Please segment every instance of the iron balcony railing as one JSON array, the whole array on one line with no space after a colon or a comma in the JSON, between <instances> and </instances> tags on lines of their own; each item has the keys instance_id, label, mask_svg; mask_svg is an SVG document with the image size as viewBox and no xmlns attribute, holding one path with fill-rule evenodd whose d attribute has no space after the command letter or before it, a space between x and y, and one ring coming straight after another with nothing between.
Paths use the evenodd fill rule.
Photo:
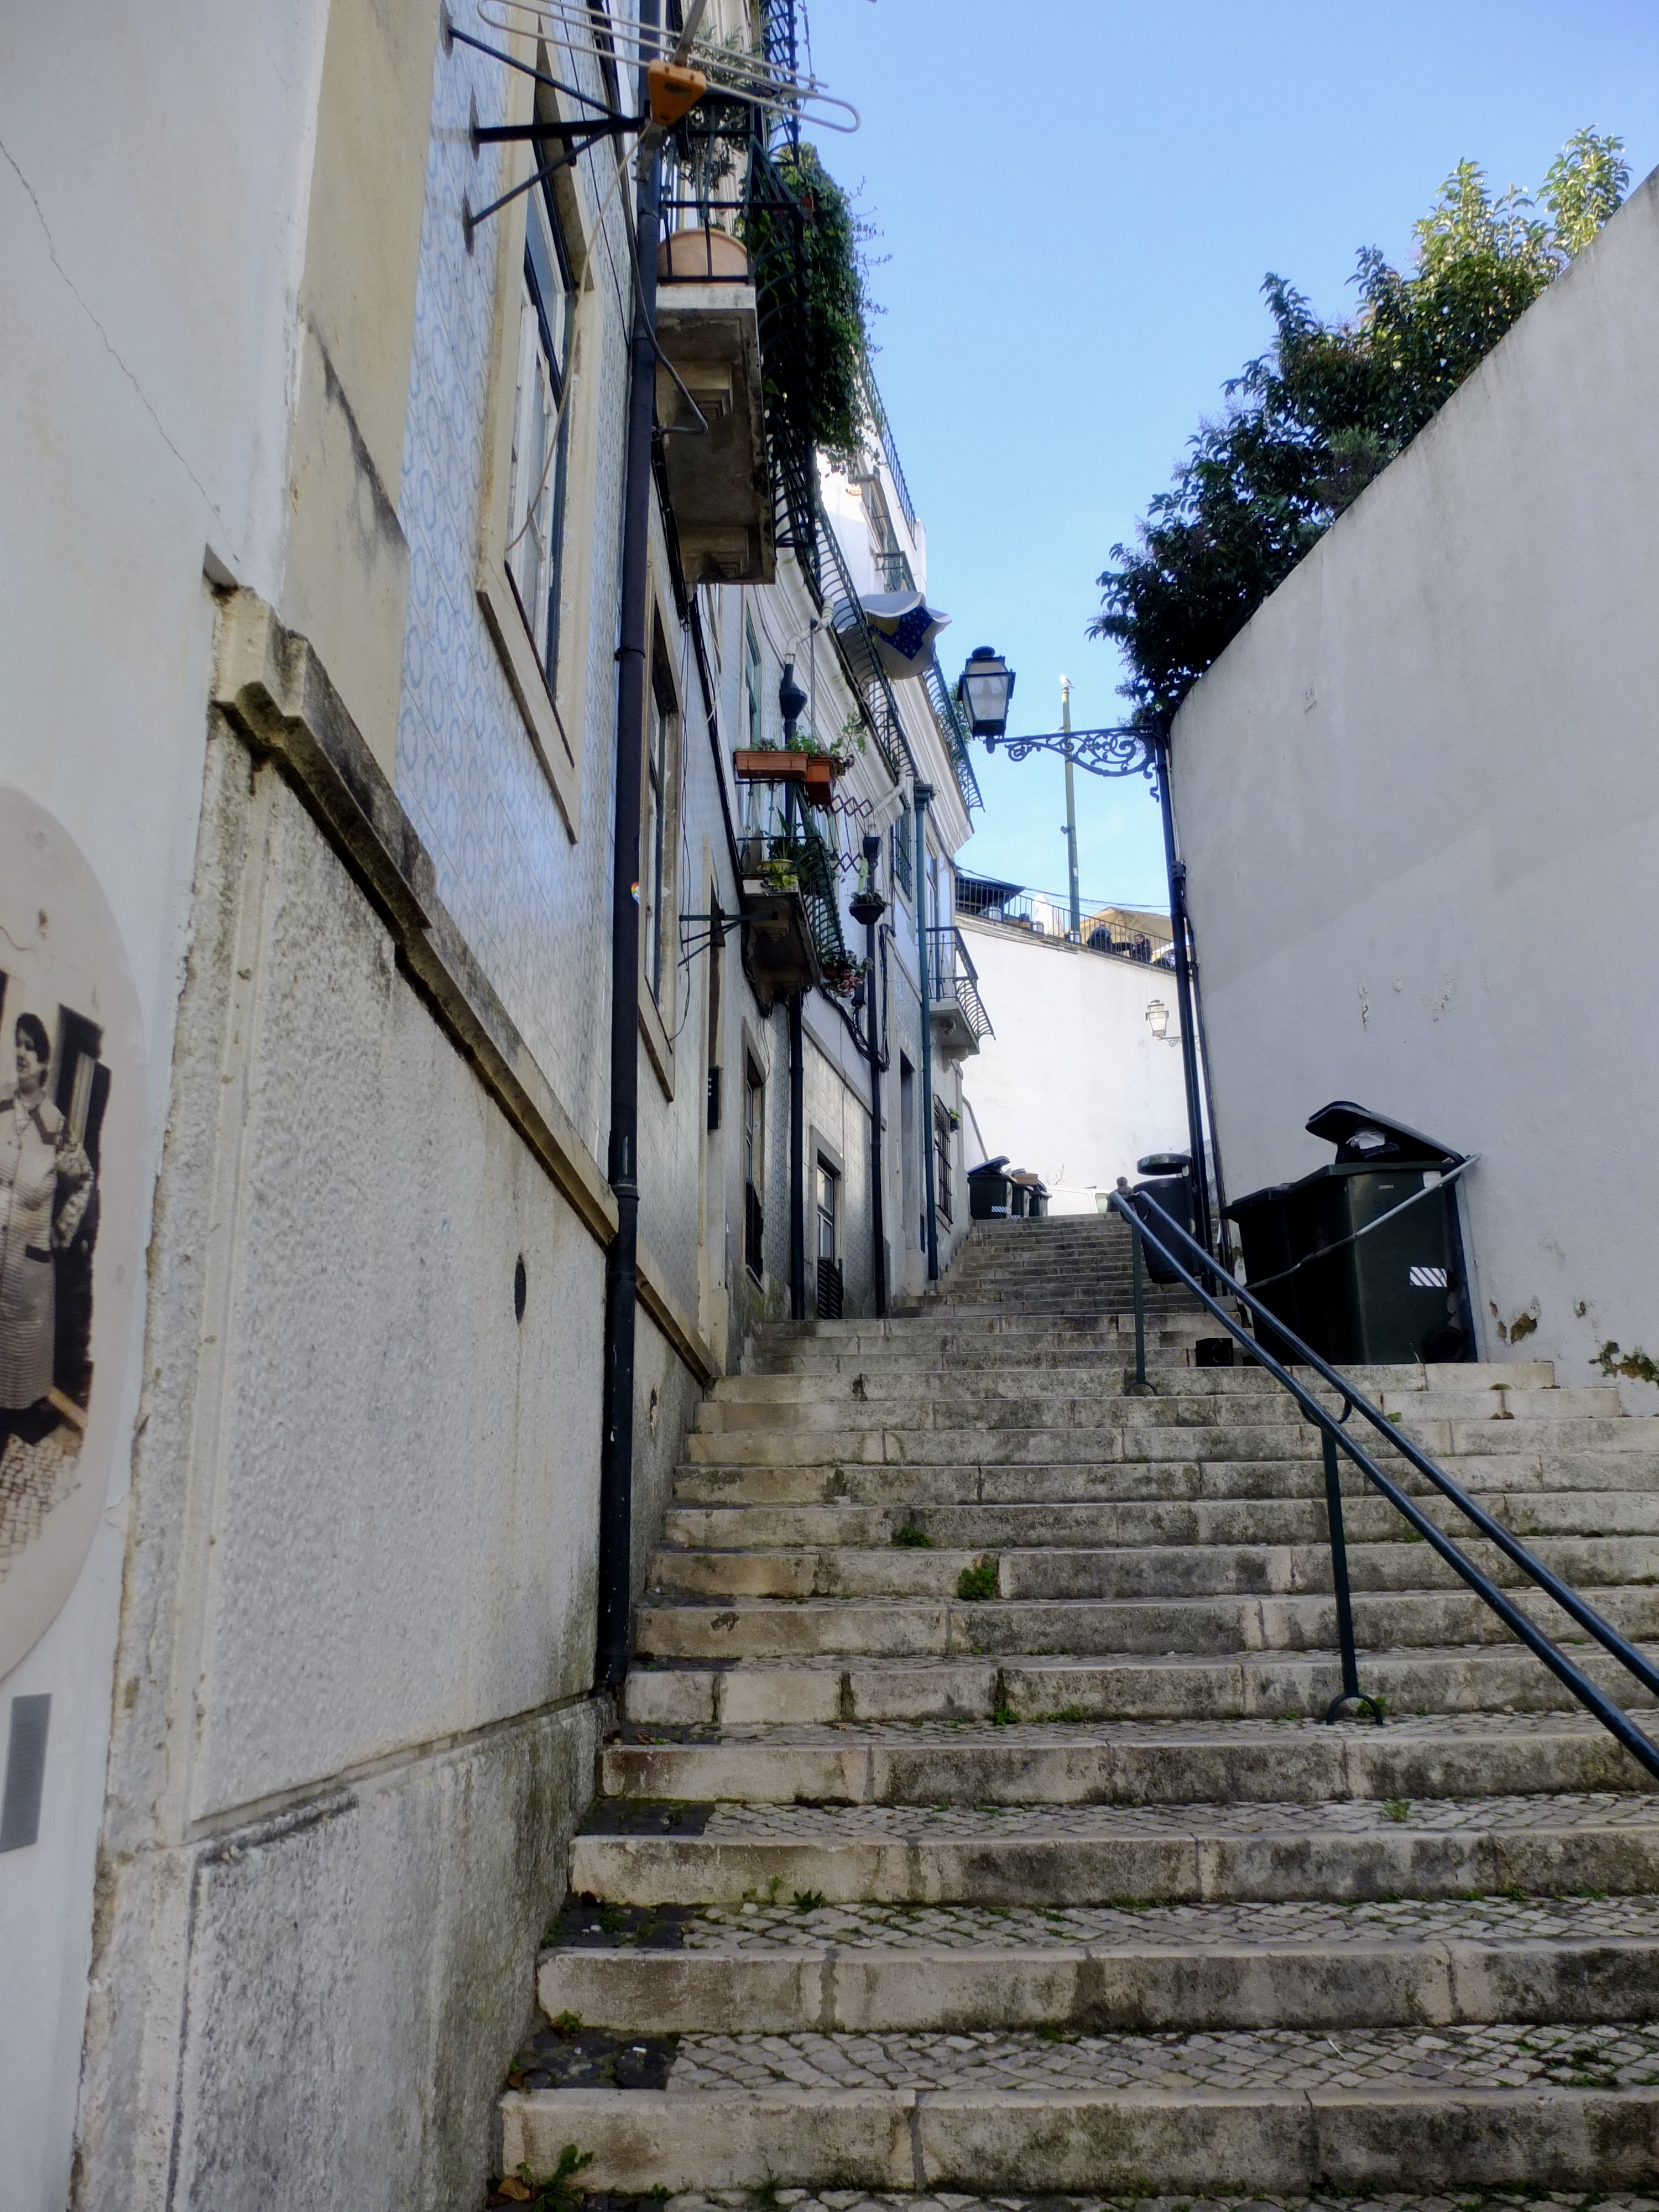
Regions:
<instances>
[{"instance_id":1,"label":"iron balcony railing","mask_svg":"<svg viewBox=\"0 0 1659 2212\"><path fill-rule=\"evenodd\" d=\"M885 410L874 379L866 362L864 379L866 405L882 447L888 471L908 529L914 534L917 526L917 516L906 481ZM907 588L903 586L889 585L890 589Z\"/></svg>"},{"instance_id":2,"label":"iron balcony railing","mask_svg":"<svg viewBox=\"0 0 1659 2212\"><path fill-rule=\"evenodd\" d=\"M930 1000L935 1007L955 1003L977 1042L994 1031L979 994L977 971L958 930L952 925L929 927L926 933Z\"/></svg>"},{"instance_id":3,"label":"iron balcony railing","mask_svg":"<svg viewBox=\"0 0 1659 2212\"><path fill-rule=\"evenodd\" d=\"M769 864L793 872L804 906L807 927L821 966L827 971L847 969L852 959L843 938L840 908L839 872L836 853L818 828L811 807L791 795L790 787L766 781L738 778L740 817L738 828L740 866L745 877L761 874Z\"/></svg>"},{"instance_id":4,"label":"iron balcony railing","mask_svg":"<svg viewBox=\"0 0 1659 2212\"><path fill-rule=\"evenodd\" d=\"M953 692L945 681L935 654L931 652L922 676L935 720L946 749L963 802L969 809L982 808L983 801L972 765L968 725Z\"/></svg>"},{"instance_id":5,"label":"iron balcony railing","mask_svg":"<svg viewBox=\"0 0 1659 2212\"><path fill-rule=\"evenodd\" d=\"M833 524L820 514L817 537L824 557L823 583L833 636L848 679L861 703L880 757L896 782L917 772L891 684L880 662L862 606Z\"/></svg>"},{"instance_id":6,"label":"iron balcony railing","mask_svg":"<svg viewBox=\"0 0 1659 2212\"><path fill-rule=\"evenodd\" d=\"M1041 934L1066 934L1069 905L1066 895L1015 890L1005 884L980 883L971 878L958 877L956 890L957 910L979 920ZM1149 917L1146 924L1115 917L1107 918L1097 912L1083 915L1083 941L1087 950L1165 969L1174 966L1174 954L1166 921Z\"/></svg>"},{"instance_id":7,"label":"iron balcony railing","mask_svg":"<svg viewBox=\"0 0 1659 2212\"><path fill-rule=\"evenodd\" d=\"M1343 1524L1339 1452L1345 1455L1508 1628L1651 1775L1659 1778L1659 1746L1481 1569L1350 1432L1346 1425L1356 1413L1559 1607L1648 1692L1659 1695L1659 1669L1454 1480L1438 1463L1243 1286L1144 1189L1129 1199L1115 1191L1110 1206L1130 1225L1133 1250L1137 1389L1146 1391L1142 1240L1151 1244L1176 1276L1321 1431L1342 1688L1325 1715L1334 1720L1344 1707L1357 1704L1381 1722L1382 1706L1360 1691ZM1334 1414L1204 1286L1206 1279L1246 1308L1270 1334L1338 1395L1342 1411Z\"/></svg>"}]
</instances>

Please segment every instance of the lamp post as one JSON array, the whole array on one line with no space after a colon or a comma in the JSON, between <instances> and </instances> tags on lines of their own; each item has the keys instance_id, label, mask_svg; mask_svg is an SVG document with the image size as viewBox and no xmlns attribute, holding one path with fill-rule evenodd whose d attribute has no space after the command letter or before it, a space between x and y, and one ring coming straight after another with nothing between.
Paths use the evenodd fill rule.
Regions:
<instances>
[{"instance_id":1,"label":"lamp post","mask_svg":"<svg viewBox=\"0 0 1659 2212\"><path fill-rule=\"evenodd\" d=\"M1081 923L1073 757L1071 744L1071 680L1063 675L1060 679L1062 709L1062 733L1065 738L1065 781L1066 811L1065 831L1067 842L1068 866L1069 934L1073 942L1081 942Z\"/></svg>"},{"instance_id":2,"label":"lamp post","mask_svg":"<svg viewBox=\"0 0 1659 2212\"><path fill-rule=\"evenodd\" d=\"M887 1297L881 1118L881 1074L876 981L877 928L886 907L876 887L875 870L881 847L880 836L870 833L862 841L863 864L858 884L848 908L853 919L865 928L866 952L865 986L867 1043L871 1079L871 1140L872 1271L877 1316L886 1316Z\"/></svg>"},{"instance_id":3,"label":"lamp post","mask_svg":"<svg viewBox=\"0 0 1659 2212\"><path fill-rule=\"evenodd\" d=\"M1205 1145L1186 895L1186 871L1176 853L1170 791L1169 726L1163 720L1146 728L1127 726L1073 732L1068 724L1060 732L1008 739L1006 734L1007 708L1015 678L1001 657L986 647L970 655L957 689L975 734L984 737L988 751L1003 741L1011 757L1018 761L1038 750L1060 753L1066 762L1068 781L1073 763L1103 777L1146 776L1160 805L1173 941L1174 965L1197 1233L1207 1250L1215 1246Z\"/></svg>"}]
</instances>

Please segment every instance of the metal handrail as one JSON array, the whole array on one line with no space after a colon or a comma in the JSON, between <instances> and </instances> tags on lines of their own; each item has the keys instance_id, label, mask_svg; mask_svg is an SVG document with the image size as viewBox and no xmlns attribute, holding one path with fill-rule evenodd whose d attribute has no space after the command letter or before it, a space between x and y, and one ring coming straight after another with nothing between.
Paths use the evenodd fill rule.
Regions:
<instances>
[{"instance_id":1,"label":"metal handrail","mask_svg":"<svg viewBox=\"0 0 1659 2212\"><path fill-rule=\"evenodd\" d=\"M1352 1702L1376 1705L1358 1692L1335 1459L1338 1446L1479 1596L1650 1774L1659 1778L1659 1747L1595 1682L1569 1659L1353 1439L1343 1424L1357 1410L1421 1474L1644 1686L1659 1694L1659 1669L1539 1559L1347 1381L1242 1286L1144 1189L1132 1205L1120 1192L1111 1194L1110 1205L1131 1226L1135 1267L1137 1384L1146 1389L1144 1301L1140 1288L1140 1241L1146 1238L1178 1277L1265 1370L1288 1392L1322 1431L1345 1690L1327 1715ZM1340 1395L1344 1412L1336 1418L1213 1297L1176 1255L1182 1251L1256 1316ZM1138 1207L1157 1214L1164 1234L1152 1231Z\"/></svg>"}]
</instances>

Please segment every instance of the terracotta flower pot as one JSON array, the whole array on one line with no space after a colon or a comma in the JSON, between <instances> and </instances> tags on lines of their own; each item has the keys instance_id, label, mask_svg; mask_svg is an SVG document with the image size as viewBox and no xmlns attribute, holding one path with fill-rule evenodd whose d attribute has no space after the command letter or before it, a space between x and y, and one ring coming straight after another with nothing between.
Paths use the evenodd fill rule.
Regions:
<instances>
[{"instance_id":1,"label":"terracotta flower pot","mask_svg":"<svg viewBox=\"0 0 1659 2212\"><path fill-rule=\"evenodd\" d=\"M810 804L828 807L833 797L836 767L831 760L824 757L811 756L807 757L805 771L805 793Z\"/></svg>"},{"instance_id":2,"label":"terracotta flower pot","mask_svg":"<svg viewBox=\"0 0 1659 2212\"><path fill-rule=\"evenodd\" d=\"M810 757L803 753L763 749L739 750L733 754L733 772L738 778L744 781L781 782L803 781L806 777Z\"/></svg>"}]
</instances>

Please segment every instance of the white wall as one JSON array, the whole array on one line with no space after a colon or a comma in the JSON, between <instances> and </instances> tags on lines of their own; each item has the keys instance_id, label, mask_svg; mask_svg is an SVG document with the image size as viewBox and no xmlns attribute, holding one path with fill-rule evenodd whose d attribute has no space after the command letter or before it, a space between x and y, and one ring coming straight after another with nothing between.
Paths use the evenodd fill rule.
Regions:
<instances>
[{"instance_id":1,"label":"white wall","mask_svg":"<svg viewBox=\"0 0 1659 2212\"><path fill-rule=\"evenodd\" d=\"M322 0L266 0L255 10L161 0L139 9L94 0L76 12L9 8L0 18L0 550L7 617L0 628L0 781L20 787L60 822L102 886L134 980L145 1042L139 1191L117 1194L144 1217L161 1149L201 781L214 611L201 574L205 545L274 599L281 573L290 322L282 311L296 283L324 11ZM122 1394L112 1451L88 1476L105 1486L106 1507L86 1567L62 1613L0 1687L0 1757L12 1698L46 1692L52 1699L40 1843L0 1856L0 1945L7 1988L0 2021L0 2212L60 2212L68 2195L143 1313L136 1302L123 1374L100 1373L99 1387Z\"/></svg>"},{"instance_id":2,"label":"white wall","mask_svg":"<svg viewBox=\"0 0 1659 2212\"><path fill-rule=\"evenodd\" d=\"M1348 1096L1482 1157L1464 1185L1486 1358L1504 1355L1497 1322L1537 1316L1524 1355L1554 1356L1572 1383L1605 1339L1659 1351L1659 1299L1647 1226L1659 1211L1659 1153L1652 1133L1659 1062L1650 969L1659 933L1659 423L1653 385L1659 346L1659 181L1650 178L1411 447L1340 520L1189 696L1174 726L1175 802L1198 942L1224 1166L1232 1192L1299 1173L1331 1156L1301 1125L1326 1100Z\"/></svg>"},{"instance_id":3,"label":"white wall","mask_svg":"<svg viewBox=\"0 0 1659 2212\"><path fill-rule=\"evenodd\" d=\"M963 1085L990 1155L1007 1153L1011 1165L1036 1170L1054 1194L1054 1212L1094 1211L1093 1187L1110 1188L1120 1172L1133 1177L1136 1158L1152 1150L1188 1149L1178 1019L1171 972L1003 926L959 919L958 925L978 971L981 994L995 1032L963 1066ZM1170 1011L1167 1037L1155 1040L1145 1014L1155 999Z\"/></svg>"}]
</instances>

